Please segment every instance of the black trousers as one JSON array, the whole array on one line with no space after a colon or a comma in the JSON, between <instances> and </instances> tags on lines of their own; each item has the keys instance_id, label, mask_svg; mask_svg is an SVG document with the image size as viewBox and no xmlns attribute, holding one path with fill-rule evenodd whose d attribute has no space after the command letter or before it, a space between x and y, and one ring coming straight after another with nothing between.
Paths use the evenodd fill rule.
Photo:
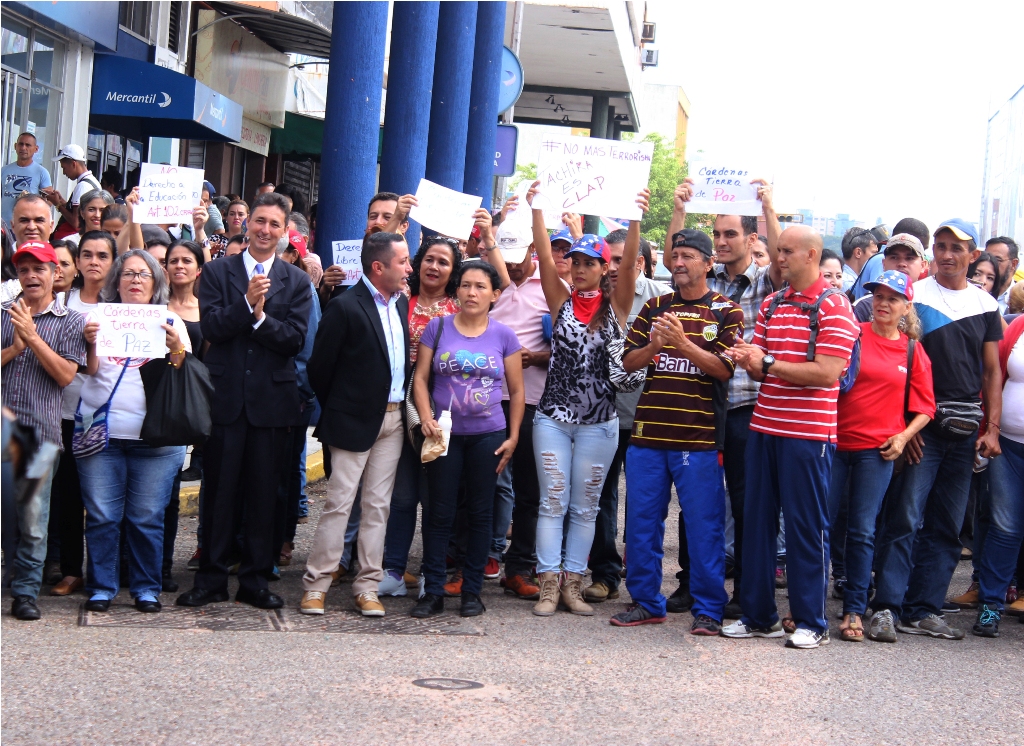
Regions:
<instances>
[{"instance_id":1,"label":"black trousers","mask_svg":"<svg viewBox=\"0 0 1024 746\"><path fill-rule=\"evenodd\" d=\"M529 574L536 563L536 532L539 508L540 490L533 445L533 423L537 405L527 404L519 436L519 441L512 459L513 488L515 496L512 517L512 534L510 546L505 556L505 576ZM508 415L508 402L503 402L507 421Z\"/></svg>"},{"instance_id":2,"label":"black trousers","mask_svg":"<svg viewBox=\"0 0 1024 746\"><path fill-rule=\"evenodd\" d=\"M294 541L299 514L299 503L302 486L301 456L306 444L306 434L313 412L313 405L308 403L304 407L300 425L292 428L290 441L286 448L287 463L281 473L274 524L275 530L274 540L275 556L279 554L284 543Z\"/></svg>"},{"instance_id":3,"label":"black trousers","mask_svg":"<svg viewBox=\"0 0 1024 746\"><path fill-rule=\"evenodd\" d=\"M631 435L631 429L620 429L617 450L608 470L599 503L599 513L596 520L595 535L589 558L589 568L591 569L593 582L604 582L611 591L617 589L621 581L622 559L617 550L616 542L617 534L617 519L619 496L618 487L620 474Z\"/></svg>"},{"instance_id":4,"label":"black trousers","mask_svg":"<svg viewBox=\"0 0 1024 746\"><path fill-rule=\"evenodd\" d=\"M739 593L742 573L742 552L744 521L743 515L744 511L743 506L745 491L745 452L754 405L749 405L728 410L726 419L723 464L734 525L734 596ZM682 584L689 588L689 555L682 512L680 512L679 529L679 562L681 569L676 575Z\"/></svg>"},{"instance_id":5,"label":"black trousers","mask_svg":"<svg viewBox=\"0 0 1024 746\"><path fill-rule=\"evenodd\" d=\"M55 516L60 549L61 576L84 577L83 567L84 561L84 508L76 460L72 451L72 440L74 428L74 420L62 420L62 436L64 448L59 459L51 493L50 531L53 531Z\"/></svg>"},{"instance_id":6,"label":"black trousers","mask_svg":"<svg viewBox=\"0 0 1024 746\"><path fill-rule=\"evenodd\" d=\"M275 512L282 471L286 465L292 440L292 428L263 428L250 425L244 412L230 425L215 425L205 447L204 470L206 485L203 508L203 550L195 582L196 587L217 591L227 589L229 561L235 554L237 527L241 526L242 542L238 577L240 586L253 591L267 589L267 576L273 567L279 547L274 547Z\"/></svg>"}]
</instances>

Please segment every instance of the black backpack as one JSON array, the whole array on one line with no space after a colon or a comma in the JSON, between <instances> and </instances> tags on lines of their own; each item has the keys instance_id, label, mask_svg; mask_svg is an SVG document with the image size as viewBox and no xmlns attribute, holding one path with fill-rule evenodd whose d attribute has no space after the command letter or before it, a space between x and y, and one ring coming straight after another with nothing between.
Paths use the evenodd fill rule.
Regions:
<instances>
[{"instance_id":1,"label":"black backpack","mask_svg":"<svg viewBox=\"0 0 1024 746\"><path fill-rule=\"evenodd\" d=\"M825 299L834 295L846 295L841 291L835 288L829 287L824 290L814 303L796 302L785 299L785 291L781 290L775 293L769 306L765 312L765 334L767 342L768 326L770 320L780 305L784 304L794 306L809 315L809 325L810 333L806 357L807 361L813 361L816 353L816 341L819 330L819 319L820 307ZM841 393L847 393L853 386L860 368L861 348L859 336L853 348L849 364L842 374L839 380L839 388Z\"/></svg>"}]
</instances>

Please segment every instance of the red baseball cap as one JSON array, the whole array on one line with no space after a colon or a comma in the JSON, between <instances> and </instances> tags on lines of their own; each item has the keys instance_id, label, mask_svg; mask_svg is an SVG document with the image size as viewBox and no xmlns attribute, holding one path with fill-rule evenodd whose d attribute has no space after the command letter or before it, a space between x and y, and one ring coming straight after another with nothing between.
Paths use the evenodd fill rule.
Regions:
<instances>
[{"instance_id":1,"label":"red baseball cap","mask_svg":"<svg viewBox=\"0 0 1024 746\"><path fill-rule=\"evenodd\" d=\"M26 242L21 245L14 254L11 261L16 265L24 256L31 256L40 261L58 264L58 259L54 249L48 242Z\"/></svg>"},{"instance_id":2,"label":"red baseball cap","mask_svg":"<svg viewBox=\"0 0 1024 746\"><path fill-rule=\"evenodd\" d=\"M474 225L471 231L470 237L479 240L481 236L481 230L480 226Z\"/></svg>"},{"instance_id":3,"label":"red baseball cap","mask_svg":"<svg viewBox=\"0 0 1024 746\"><path fill-rule=\"evenodd\" d=\"M293 230L288 232L288 237L289 245L295 248L300 257L305 257L307 253L307 242L305 237L297 231Z\"/></svg>"}]
</instances>

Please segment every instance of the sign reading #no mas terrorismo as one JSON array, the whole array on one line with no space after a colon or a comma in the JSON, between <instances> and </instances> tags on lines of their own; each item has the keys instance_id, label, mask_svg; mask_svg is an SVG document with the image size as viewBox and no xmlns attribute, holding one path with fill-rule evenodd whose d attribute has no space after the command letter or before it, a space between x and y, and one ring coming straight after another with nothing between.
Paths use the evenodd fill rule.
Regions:
<instances>
[{"instance_id":1,"label":"sign reading #no mas terrorismo","mask_svg":"<svg viewBox=\"0 0 1024 746\"><path fill-rule=\"evenodd\" d=\"M543 138L537 163L541 194L548 207L565 212L607 216L635 220L641 219L642 214L636 203L637 194L648 184L653 153L653 143L647 142L636 143L575 136L552 136Z\"/></svg>"}]
</instances>

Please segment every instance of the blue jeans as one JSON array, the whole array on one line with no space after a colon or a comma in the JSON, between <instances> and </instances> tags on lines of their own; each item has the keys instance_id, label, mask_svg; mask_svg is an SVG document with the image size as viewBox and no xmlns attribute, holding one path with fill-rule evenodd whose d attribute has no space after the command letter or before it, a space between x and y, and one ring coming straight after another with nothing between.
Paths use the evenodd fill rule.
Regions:
<instances>
[{"instance_id":1,"label":"blue jeans","mask_svg":"<svg viewBox=\"0 0 1024 746\"><path fill-rule=\"evenodd\" d=\"M626 476L630 486L627 504L626 545L630 550L626 585L632 598L657 618L666 615L666 600L662 592L665 521L674 482L684 520L690 564L689 587L694 598L693 615L705 614L720 622L728 596L724 588L725 564L724 529L725 503L723 468L718 464L718 450L689 452L648 448L630 445L626 454Z\"/></svg>"},{"instance_id":2,"label":"blue jeans","mask_svg":"<svg viewBox=\"0 0 1024 746\"><path fill-rule=\"evenodd\" d=\"M1017 560L1024 537L1024 445L1001 435L999 440L1002 451L1001 455L991 460L988 468L989 488L987 496L988 504L982 508L988 516L987 526L980 547L976 545L976 556L978 560L979 602L1002 609L1007 588L1017 570Z\"/></svg>"},{"instance_id":3,"label":"blue jeans","mask_svg":"<svg viewBox=\"0 0 1024 746\"><path fill-rule=\"evenodd\" d=\"M746 446L746 484L743 546L744 574L740 594L744 622L759 627L770 627L778 621L775 593L775 575L778 547L777 519L781 508L786 524L787 563L791 614L798 627L822 633L828 629L825 609L829 570L829 551L828 492L835 445L826 442L777 436L751 431Z\"/></svg>"},{"instance_id":4,"label":"blue jeans","mask_svg":"<svg viewBox=\"0 0 1024 746\"><path fill-rule=\"evenodd\" d=\"M924 441L922 460L917 464L908 464L903 473L904 480L902 492L897 499L886 501L882 531L876 544L876 593L871 606L876 610L889 609L898 617L908 621L920 620L930 613L939 615L953 573L959 560L961 549L959 535L963 522L972 478L976 438L972 437L962 441L947 440L926 427L921 433Z\"/></svg>"},{"instance_id":5,"label":"blue jeans","mask_svg":"<svg viewBox=\"0 0 1024 746\"><path fill-rule=\"evenodd\" d=\"M540 499L536 539L538 572L557 572L562 564L562 548L565 514L569 513L569 523L566 535L564 570L585 575L589 555L593 541L603 485L618 446L618 417L600 424L578 425L560 422L538 412L534 421L533 442L540 487Z\"/></svg>"},{"instance_id":6,"label":"blue jeans","mask_svg":"<svg viewBox=\"0 0 1024 746\"><path fill-rule=\"evenodd\" d=\"M426 475L418 453L406 439L397 468L386 532L383 569L404 573L407 568L409 552L415 533L418 506L422 505L424 527L428 518L428 494ZM346 548L350 544L346 538Z\"/></svg>"},{"instance_id":7,"label":"blue jeans","mask_svg":"<svg viewBox=\"0 0 1024 746\"><path fill-rule=\"evenodd\" d=\"M77 460L86 512L86 540L88 552L87 591L91 598L113 599L119 591L120 532L122 520L126 518L129 559L129 587L132 598L146 597L157 598L162 590L161 578L164 525L164 513L175 476L184 462L185 447L151 447L138 440L111 439L106 449L92 456Z\"/></svg>"},{"instance_id":8,"label":"blue jeans","mask_svg":"<svg viewBox=\"0 0 1024 746\"><path fill-rule=\"evenodd\" d=\"M52 466L40 480L38 488L34 496L24 501L16 501L15 509L17 518L13 559L13 573L7 573L11 578L11 592L13 596L23 595L37 598L41 587L44 565L47 553L47 542L53 470Z\"/></svg>"},{"instance_id":9,"label":"blue jeans","mask_svg":"<svg viewBox=\"0 0 1024 746\"><path fill-rule=\"evenodd\" d=\"M463 572L462 592L480 595L483 582L483 573L492 536L494 495L499 457L493 453L505 441L505 430L469 435L451 435L448 454L428 463L426 468L430 492L430 512L423 533L423 569L426 593L443 596L446 579L446 555L450 536L454 526L461 482L465 484L465 505L467 513L468 539Z\"/></svg>"},{"instance_id":10,"label":"blue jeans","mask_svg":"<svg viewBox=\"0 0 1024 746\"><path fill-rule=\"evenodd\" d=\"M511 521L514 504L514 494L512 482L512 470L511 461L498 476L494 496L493 521L493 537L489 553L489 557L500 561L507 547L507 534Z\"/></svg>"},{"instance_id":11,"label":"blue jeans","mask_svg":"<svg viewBox=\"0 0 1024 746\"><path fill-rule=\"evenodd\" d=\"M829 497L830 521L834 524L841 508L844 494L849 483L846 520L844 614L862 615L866 612L873 554L876 519L893 471L893 462L884 460L877 448L854 451L838 451L833 459Z\"/></svg>"}]
</instances>

